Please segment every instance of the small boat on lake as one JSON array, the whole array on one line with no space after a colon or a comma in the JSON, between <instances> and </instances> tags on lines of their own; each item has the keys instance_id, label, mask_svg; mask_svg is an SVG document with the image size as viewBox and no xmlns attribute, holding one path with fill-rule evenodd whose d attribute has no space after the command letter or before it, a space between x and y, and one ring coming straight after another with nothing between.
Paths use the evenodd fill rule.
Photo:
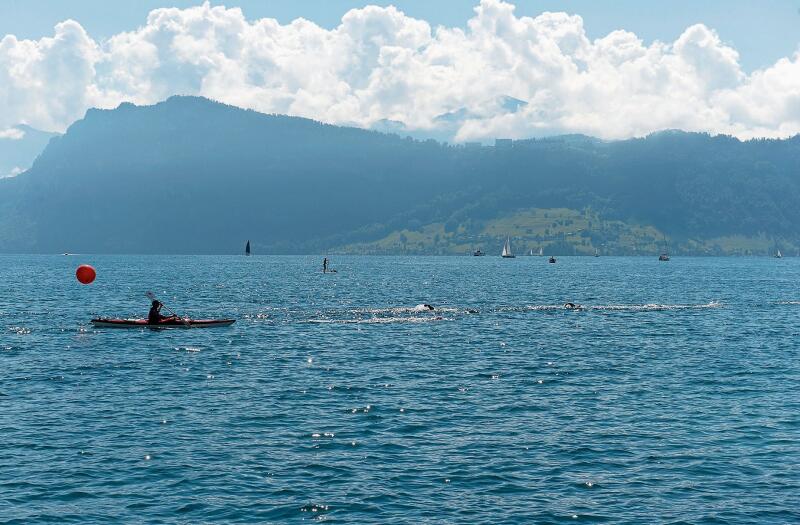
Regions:
<instances>
[{"instance_id":1,"label":"small boat on lake","mask_svg":"<svg viewBox=\"0 0 800 525\"><path fill-rule=\"evenodd\" d=\"M664 246L664 250L659 256L658 260L661 261L669 261L670 259L668 246L667 241L665 236L663 246Z\"/></svg>"},{"instance_id":2,"label":"small boat on lake","mask_svg":"<svg viewBox=\"0 0 800 525\"><path fill-rule=\"evenodd\" d=\"M249 239L246 244L245 250L245 254L246 256L250 256L251 255L251 251L250 242Z\"/></svg>"},{"instance_id":3,"label":"small boat on lake","mask_svg":"<svg viewBox=\"0 0 800 525\"><path fill-rule=\"evenodd\" d=\"M147 328L154 329L177 328L204 328L230 326L236 321L232 319L168 319L156 324L150 324L147 319L125 319L103 318L95 318L90 321L96 328Z\"/></svg>"},{"instance_id":4,"label":"small boat on lake","mask_svg":"<svg viewBox=\"0 0 800 525\"><path fill-rule=\"evenodd\" d=\"M774 256L775 258L779 258L779 259L783 257L781 252L778 248L775 253Z\"/></svg>"},{"instance_id":5,"label":"small boat on lake","mask_svg":"<svg viewBox=\"0 0 800 525\"><path fill-rule=\"evenodd\" d=\"M484 256L485 254L479 247L473 254L473 256L477 256L476 257L480 256Z\"/></svg>"},{"instance_id":6,"label":"small boat on lake","mask_svg":"<svg viewBox=\"0 0 800 525\"><path fill-rule=\"evenodd\" d=\"M548 263L553 264L555 264L557 262L555 257L554 256L550 256L548 262Z\"/></svg>"},{"instance_id":7,"label":"small boat on lake","mask_svg":"<svg viewBox=\"0 0 800 525\"><path fill-rule=\"evenodd\" d=\"M511 249L510 238L507 238L507 239L503 247L502 254L500 255L504 258L515 258L515 255L513 253Z\"/></svg>"}]
</instances>

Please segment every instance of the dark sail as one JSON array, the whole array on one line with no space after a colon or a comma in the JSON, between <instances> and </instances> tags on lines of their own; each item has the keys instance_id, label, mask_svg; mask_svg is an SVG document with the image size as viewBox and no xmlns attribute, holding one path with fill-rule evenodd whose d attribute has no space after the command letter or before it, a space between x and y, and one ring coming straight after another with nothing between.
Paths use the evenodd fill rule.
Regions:
<instances>
[{"instance_id":1,"label":"dark sail","mask_svg":"<svg viewBox=\"0 0 800 525\"><path fill-rule=\"evenodd\" d=\"M248 240L246 244L245 253L245 254L249 256L251 253L250 245L250 241Z\"/></svg>"}]
</instances>

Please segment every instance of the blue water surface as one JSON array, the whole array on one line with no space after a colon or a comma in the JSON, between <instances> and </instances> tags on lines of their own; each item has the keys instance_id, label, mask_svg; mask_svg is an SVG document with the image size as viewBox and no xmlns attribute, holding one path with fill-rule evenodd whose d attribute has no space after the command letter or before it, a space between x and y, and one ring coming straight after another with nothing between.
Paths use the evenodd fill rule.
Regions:
<instances>
[{"instance_id":1,"label":"blue water surface","mask_svg":"<svg viewBox=\"0 0 800 525\"><path fill-rule=\"evenodd\" d=\"M321 274L321 257L0 256L0 523L290 523L311 520L347 523L800 523L800 259L736 258L675 258L667 264L648 258L563 257L554 265L539 257L333 257L334 274ZM179 330L95 330L88 322L94 316L144 317L150 289L182 316L237 318L230 328ZM78 285L73 273L80 263L94 264L99 276L93 285ZM567 300L584 306L576 312L562 308ZM436 306L433 312L415 307L423 302Z\"/></svg>"}]
</instances>

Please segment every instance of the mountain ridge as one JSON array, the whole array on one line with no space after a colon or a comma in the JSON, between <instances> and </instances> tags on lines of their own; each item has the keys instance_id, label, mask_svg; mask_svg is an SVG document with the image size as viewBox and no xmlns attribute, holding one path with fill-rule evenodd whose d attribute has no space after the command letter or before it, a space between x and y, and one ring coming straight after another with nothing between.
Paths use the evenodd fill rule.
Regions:
<instances>
[{"instance_id":1,"label":"mountain ridge","mask_svg":"<svg viewBox=\"0 0 800 525\"><path fill-rule=\"evenodd\" d=\"M176 96L151 106L123 104L113 110L91 109L63 135L52 140L26 173L0 182L0 252L238 253L248 238L259 253L318 253L322 252L371 253L465 253L471 245L491 243L499 223L526 246L547 246L562 253L591 253L605 246L605 253L641 253L658 248L655 237L668 236L676 253L717 254L768 252L767 243L792 252L800 243L793 225L800 219L795 203L800 196L800 138L742 141L732 137L669 130L621 142L576 135L498 142L496 147L457 146L281 115L267 115L198 97ZM411 249L380 242L401 232L420 232L422 243ZM547 213L554 221L592 223L592 227L575 238L564 225L543 221Z\"/></svg>"},{"instance_id":2,"label":"mountain ridge","mask_svg":"<svg viewBox=\"0 0 800 525\"><path fill-rule=\"evenodd\" d=\"M17 176L29 168L37 157L45 148L49 140L60 135L36 129L26 124L19 124L5 130L0 130L0 179L13 177Z\"/></svg>"}]
</instances>

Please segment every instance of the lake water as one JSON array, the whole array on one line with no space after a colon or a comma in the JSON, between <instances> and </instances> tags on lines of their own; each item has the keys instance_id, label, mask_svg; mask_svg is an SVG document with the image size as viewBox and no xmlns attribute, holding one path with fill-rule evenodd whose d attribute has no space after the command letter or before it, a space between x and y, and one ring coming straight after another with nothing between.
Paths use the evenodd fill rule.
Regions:
<instances>
[{"instance_id":1,"label":"lake water","mask_svg":"<svg viewBox=\"0 0 800 525\"><path fill-rule=\"evenodd\" d=\"M539 257L333 257L336 274L321 274L321 257L222 257L0 256L0 523L272 523L316 520L347 523L799 523L800 514L800 259L740 258L677 258L661 264L655 258L563 257L554 265ZM233 327L198 330L103 330L90 327L91 316L147 316L149 289L182 315L237 318ZM81 262L95 265L99 277L91 286L78 285L73 272ZM567 300L585 306L580 312L562 309ZM422 302L438 307L433 313L413 308Z\"/></svg>"}]
</instances>

